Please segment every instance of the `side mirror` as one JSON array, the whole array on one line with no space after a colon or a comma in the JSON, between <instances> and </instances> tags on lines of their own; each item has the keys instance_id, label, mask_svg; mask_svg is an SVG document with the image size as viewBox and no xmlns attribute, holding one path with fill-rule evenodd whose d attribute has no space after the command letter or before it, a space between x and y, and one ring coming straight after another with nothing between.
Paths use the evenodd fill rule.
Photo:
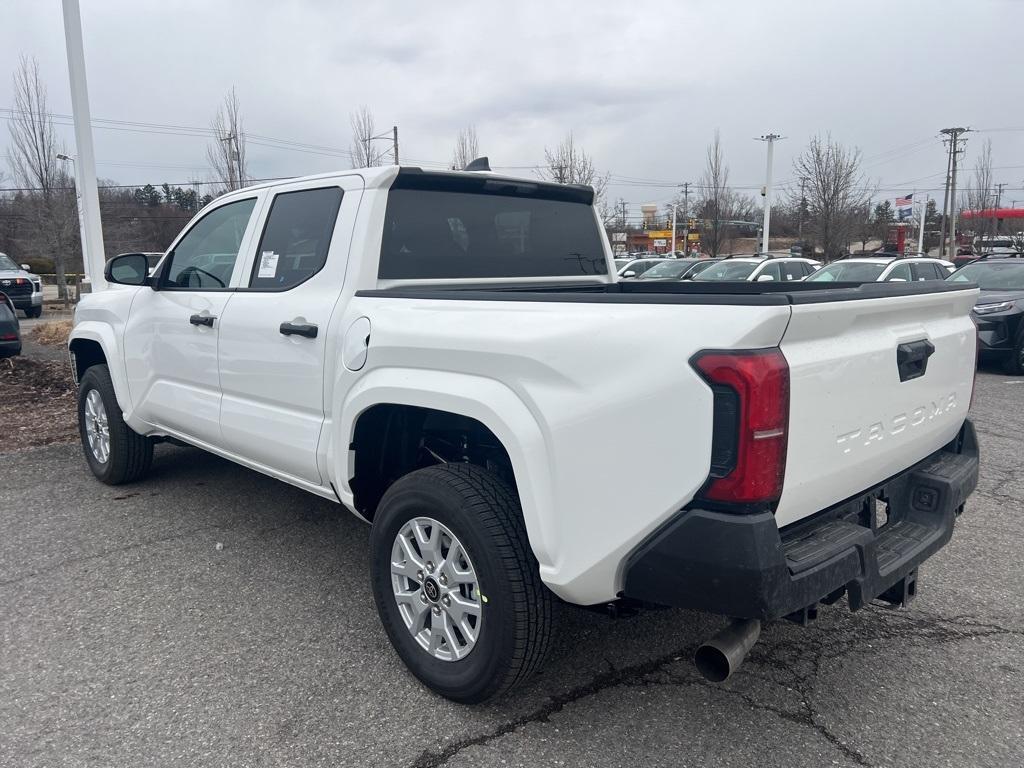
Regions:
<instances>
[{"instance_id":1,"label":"side mirror","mask_svg":"<svg viewBox=\"0 0 1024 768\"><path fill-rule=\"evenodd\" d=\"M756 281L759 282L774 281L773 275L763 274L758 277Z\"/></svg>"},{"instance_id":2,"label":"side mirror","mask_svg":"<svg viewBox=\"0 0 1024 768\"><path fill-rule=\"evenodd\" d=\"M144 253L131 253L117 256L106 263L104 270L104 277L110 283L133 286L141 286L147 284L148 270L148 260Z\"/></svg>"},{"instance_id":3,"label":"side mirror","mask_svg":"<svg viewBox=\"0 0 1024 768\"><path fill-rule=\"evenodd\" d=\"M633 270L628 270L621 275L622 278L631 278L636 277L636 272Z\"/></svg>"},{"instance_id":4,"label":"side mirror","mask_svg":"<svg viewBox=\"0 0 1024 768\"><path fill-rule=\"evenodd\" d=\"M20 264L20 268L23 270L27 271L31 271L31 269L30 265L26 264L22 263L24 264Z\"/></svg>"}]
</instances>

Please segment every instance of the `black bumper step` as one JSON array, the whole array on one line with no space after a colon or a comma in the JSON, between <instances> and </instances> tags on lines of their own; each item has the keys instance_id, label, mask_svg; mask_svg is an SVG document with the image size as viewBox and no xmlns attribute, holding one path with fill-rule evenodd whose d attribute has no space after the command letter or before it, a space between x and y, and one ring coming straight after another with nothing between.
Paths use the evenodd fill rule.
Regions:
<instances>
[{"instance_id":1,"label":"black bumper step","mask_svg":"<svg viewBox=\"0 0 1024 768\"><path fill-rule=\"evenodd\" d=\"M956 517L977 485L979 457L974 427L968 420L955 440L947 447L873 489L780 532L770 511L746 515L694 509L685 510L643 544L627 561L623 595L645 601L718 613L737 618L775 619L809 609L821 602L833 602L845 591L852 611L875 598L906 601L916 590L917 566L943 546L951 537ZM876 507L885 504L888 521L879 527Z\"/></svg>"}]
</instances>

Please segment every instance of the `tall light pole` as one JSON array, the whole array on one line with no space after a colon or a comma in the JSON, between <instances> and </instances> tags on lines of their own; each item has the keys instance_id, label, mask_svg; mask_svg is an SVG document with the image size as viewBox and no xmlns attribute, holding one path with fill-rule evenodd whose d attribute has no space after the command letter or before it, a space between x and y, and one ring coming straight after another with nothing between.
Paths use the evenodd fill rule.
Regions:
<instances>
[{"instance_id":1,"label":"tall light pole","mask_svg":"<svg viewBox=\"0 0 1024 768\"><path fill-rule=\"evenodd\" d=\"M57 154L56 158L62 161L71 163L72 167L72 175L75 184L76 198L76 209L79 222L80 236L80 240L84 245L86 238L86 227L83 212L81 185L78 178L77 168L77 164L74 157L66 154ZM83 249L83 266L85 266L84 251Z\"/></svg>"},{"instance_id":2,"label":"tall light pole","mask_svg":"<svg viewBox=\"0 0 1024 768\"><path fill-rule=\"evenodd\" d=\"M764 212L762 232L762 242L761 253L767 253L769 248L769 238L772 196L772 171L774 142L784 137L776 134L771 133L761 136L756 139L767 143L766 178L764 196Z\"/></svg>"},{"instance_id":3,"label":"tall light pole","mask_svg":"<svg viewBox=\"0 0 1024 768\"><path fill-rule=\"evenodd\" d=\"M68 63L76 149L75 167L82 235L83 266L91 284L91 290L98 291L106 287L104 276L105 259L103 237L100 216L94 152L92 138L79 5L78 0L62 0L64 26Z\"/></svg>"}]
</instances>

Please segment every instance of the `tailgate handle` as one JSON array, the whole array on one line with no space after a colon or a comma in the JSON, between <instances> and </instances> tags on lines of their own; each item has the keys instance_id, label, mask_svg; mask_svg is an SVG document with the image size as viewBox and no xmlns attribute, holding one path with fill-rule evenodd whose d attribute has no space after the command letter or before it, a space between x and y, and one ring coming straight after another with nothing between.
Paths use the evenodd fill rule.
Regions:
<instances>
[{"instance_id":1,"label":"tailgate handle","mask_svg":"<svg viewBox=\"0 0 1024 768\"><path fill-rule=\"evenodd\" d=\"M928 358L936 351L934 346L929 340L921 340L912 342L902 343L897 346L897 364L901 383L924 376L927 368Z\"/></svg>"}]
</instances>

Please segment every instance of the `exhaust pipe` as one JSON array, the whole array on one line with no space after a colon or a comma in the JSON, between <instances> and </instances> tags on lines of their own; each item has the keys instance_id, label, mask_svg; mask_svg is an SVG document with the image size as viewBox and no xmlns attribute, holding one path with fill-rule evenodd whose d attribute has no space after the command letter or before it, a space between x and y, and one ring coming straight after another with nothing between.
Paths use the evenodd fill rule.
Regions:
<instances>
[{"instance_id":1,"label":"exhaust pipe","mask_svg":"<svg viewBox=\"0 0 1024 768\"><path fill-rule=\"evenodd\" d=\"M741 665L747 654L759 638L762 623L756 619L736 619L698 648L693 661L701 675L710 682L720 683L729 678Z\"/></svg>"}]
</instances>

